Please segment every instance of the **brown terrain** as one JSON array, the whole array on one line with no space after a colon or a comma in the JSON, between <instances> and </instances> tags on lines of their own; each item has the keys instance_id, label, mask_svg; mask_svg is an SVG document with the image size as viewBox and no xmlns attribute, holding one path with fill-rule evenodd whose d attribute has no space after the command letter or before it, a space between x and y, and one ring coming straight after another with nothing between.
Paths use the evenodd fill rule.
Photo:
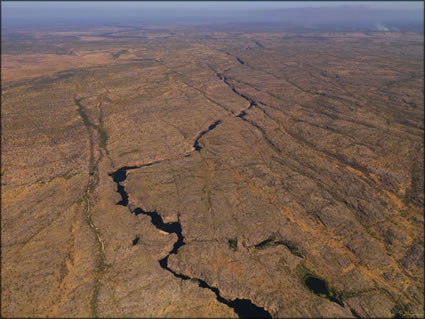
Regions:
<instances>
[{"instance_id":1,"label":"brown terrain","mask_svg":"<svg viewBox=\"0 0 425 319\"><path fill-rule=\"evenodd\" d=\"M107 27L81 31L46 32L30 31L3 35L2 49L1 166L1 315L5 317L281 317L387 317L404 318L424 316L424 94L423 35L385 32L362 33L209 32L200 30L123 27Z\"/></svg>"}]
</instances>

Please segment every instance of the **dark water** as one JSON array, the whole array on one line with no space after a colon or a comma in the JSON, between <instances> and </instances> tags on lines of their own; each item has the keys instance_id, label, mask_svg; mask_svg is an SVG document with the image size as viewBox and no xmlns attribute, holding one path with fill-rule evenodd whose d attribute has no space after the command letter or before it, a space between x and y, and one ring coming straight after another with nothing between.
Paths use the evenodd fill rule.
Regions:
<instances>
[{"instance_id":1,"label":"dark water","mask_svg":"<svg viewBox=\"0 0 425 319\"><path fill-rule=\"evenodd\" d=\"M134 210L134 215L144 214L150 216L152 224L159 229L168 233L175 233L178 237L178 239L174 245L172 251L164 258L159 261L161 267L173 273L177 277L183 280L190 280L197 281L200 287L208 289L214 292L218 301L225 304L233 309L237 313L240 318L271 318L270 314L262 308L255 305L249 300L243 299L235 299L233 302L222 298L218 289L209 285L205 281L198 279L194 279L187 276L176 273L168 267L168 257L172 254L177 254L178 249L185 244L183 235L182 234L181 224L178 222L164 223L161 216L156 212L147 212L139 208Z\"/></svg>"},{"instance_id":2,"label":"dark water","mask_svg":"<svg viewBox=\"0 0 425 319\"><path fill-rule=\"evenodd\" d=\"M168 267L168 257L172 254L177 254L178 250L181 246L185 245L180 222L165 223L160 215L156 211L151 212L145 211L140 208L136 208L131 212L136 215L143 214L149 216L153 225L157 228L168 233L175 233L179 239L174 244L173 248L168 255L159 261L160 266L164 269L170 272L175 276L183 280L190 280L198 283L201 288L209 289L215 294L218 301L232 308L240 318L271 318L270 313L254 304L250 300L244 299L236 299L232 301L222 298L218 289L209 285L204 281L196 278L192 278L175 272ZM128 195L121 183L127 178L127 170L138 168L136 165L131 167L124 167L111 174L112 178L117 185L117 192L119 192L122 198L116 205L128 206ZM221 122L217 121L209 127L207 131L213 128ZM136 245L139 241L138 235L133 241L133 245Z\"/></svg>"},{"instance_id":3,"label":"dark water","mask_svg":"<svg viewBox=\"0 0 425 319\"><path fill-rule=\"evenodd\" d=\"M140 208L136 208L133 212L136 216L140 214L143 214L151 217L151 221L154 226L159 229L168 233L174 233L178 236L178 240L174 244L173 248L169 254L176 254L178 249L182 246L184 245L184 239L182 233L181 225L179 222L165 223L163 221L161 216L156 212L149 212L145 211Z\"/></svg>"},{"instance_id":4,"label":"dark water","mask_svg":"<svg viewBox=\"0 0 425 319\"><path fill-rule=\"evenodd\" d=\"M123 167L111 174L113 180L117 185L117 192L121 195L122 199L116 204L118 205L127 206L128 204L128 195L124 188L121 184L119 184L125 180L127 176L126 174L127 170L134 169L138 167L136 166L132 166L130 167Z\"/></svg>"},{"instance_id":5,"label":"dark water","mask_svg":"<svg viewBox=\"0 0 425 319\"><path fill-rule=\"evenodd\" d=\"M257 46L261 48L264 48L264 46L259 42L258 41L254 41Z\"/></svg>"},{"instance_id":6,"label":"dark water","mask_svg":"<svg viewBox=\"0 0 425 319\"><path fill-rule=\"evenodd\" d=\"M242 119L247 115L246 110L248 110L257 105L257 104L254 100L247 96L241 93L237 90L236 90L234 86L229 83L227 78L222 74L220 73L216 73L216 76L226 84L233 92L241 97L250 103L249 107L245 110L241 111L239 114L235 115L237 117ZM237 58L239 62L239 60L237 57L236 60ZM240 63L243 64L245 63Z\"/></svg>"},{"instance_id":7,"label":"dark water","mask_svg":"<svg viewBox=\"0 0 425 319\"><path fill-rule=\"evenodd\" d=\"M195 151L199 151L203 148L199 145L199 142L200 138L208 132L215 128L215 127L221 123L220 119L209 126L208 129L205 130L201 132L195 141L194 144Z\"/></svg>"},{"instance_id":8,"label":"dark water","mask_svg":"<svg viewBox=\"0 0 425 319\"><path fill-rule=\"evenodd\" d=\"M323 280L312 276L308 276L304 281L305 285L314 293L328 299L333 302L337 303L344 308L344 304L342 300L337 298L333 295L330 294L327 283Z\"/></svg>"},{"instance_id":9,"label":"dark water","mask_svg":"<svg viewBox=\"0 0 425 319\"><path fill-rule=\"evenodd\" d=\"M247 113L244 111L240 112L237 116L236 114L236 117L243 118Z\"/></svg>"},{"instance_id":10,"label":"dark water","mask_svg":"<svg viewBox=\"0 0 425 319\"><path fill-rule=\"evenodd\" d=\"M132 242L133 246L137 244L139 241L140 239L137 235L136 237Z\"/></svg>"},{"instance_id":11,"label":"dark water","mask_svg":"<svg viewBox=\"0 0 425 319\"><path fill-rule=\"evenodd\" d=\"M246 63L241 59L237 57L236 58L236 59L239 63L243 65L244 64Z\"/></svg>"},{"instance_id":12,"label":"dark water","mask_svg":"<svg viewBox=\"0 0 425 319\"><path fill-rule=\"evenodd\" d=\"M217 77L225 83L233 92L241 97L250 103L248 109L251 109L252 107L257 105L257 104L254 100L235 89L235 87L231 84L229 83L227 78L222 74L218 73L216 73Z\"/></svg>"},{"instance_id":13,"label":"dark water","mask_svg":"<svg viewBox=\"0 0 425 319\"><path fill-rule=\"evenodd\" d=\"M304 282L305 282L306 286L314 293L316 294L320 294L329 295L329 292L325 281L319 279L314 277L307 277Z\"/></svg>"}]
</instances>

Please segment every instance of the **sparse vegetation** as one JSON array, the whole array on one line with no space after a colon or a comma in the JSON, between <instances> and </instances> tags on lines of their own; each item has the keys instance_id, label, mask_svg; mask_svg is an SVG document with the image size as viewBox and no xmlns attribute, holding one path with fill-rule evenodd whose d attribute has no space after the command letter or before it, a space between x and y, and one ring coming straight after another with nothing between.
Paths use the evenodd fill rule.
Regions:
<instances>
[{"instance_id":1,"label":"sparse vegetation","mask_svg":"<svg viewBox=\"0 0 425 319\"><path fill-rule=\"evenodd\" d=\"M303 264L299 264L297 267L297 271L301 278L304 285L311 291L315 294L322 298L324 298L337 303L342 306L344 306L343 298L343 294L333 287L329 287L329 286L326 280L315 274Z\"/></svg>"},{"instance_id":2,"label":"sparse vegetation","mask_svg":"<svg viewBox=\"0 0 425 319\"><path fill-rule=\"evenodd\" d=\"M180 279L195 275L219 291L232 281L232 296L261 302L275 318L299 315L299 299L314 300L308 313L315 317L329 317L329 308L337 314L347 314L341 307L317 307L317 303L343 303L353 297L387 299L395 318L407 318L421 309L422 257L418 243L422 240L423 155L423 38L409 34L363 34L317 33L292 35L279 32L227 32L223 25L220 32L210 32L209 27L177 27L171 32L164 28L105 26L96 30L82 25L77 31L21 31L15 38L2 37L2 183L2 219L7 259L3 259L2 313L9 317L42 316L51 309L50 316L165 316L164 308L194 315L182 306L202 312L208 304L208 316L231 316L225 305L215 302L213 294L200 294L201 281L187 282L176 291ZM128 210L138 201L145 209L156 209L159 218L179 226L177 239L151 227L146 216L132 216ZM137 166L122 185L113 184L109 173L126 165ZM361 316L391 316L388 308L362 302ZM358 287L369 287L373 281L388 287L341 291L332 286L349 288L354 279ZM297 297L283 292L282 287L290 287L299 276ZM285 307L273 307L274 301L285 298ZM179 303L175 293L183 293L188 303ZM115 193L119 186L127 188L126 197ZM400 267L385 266L393 259ZM391 298L395 295L403 296L403 303ZM154 297L132 302L141 295ZM157 264L168 249L173 252ZM410 312L398 303L411 305ZM46 274L52 274L46 285Z\"/></svg>"},{"instance_id":3,"label":"sparse vegetation","mask_svg":"<svg viewBox=\"0 0 425 319\"><path fill-rule=\"evenodd\" d=\"M300 253L298 248L295 243L289 240L279 240L274 243L277 245L283 245L287 247L290 251L293 254L299 257L303 258L304 256Z\"/></svg>"},{"instance_id":4,"label":"sparse vegetation","mask_svg":"<svg viewBox=\"0 0 425 319\"><path fill-rule=\"evenodd\" d=\"M267 239L254 246L257 249L263 249L268 246L273 244L274 238L274 236L272 236Z\"/></svg>"},{"instance_id":5,"label":"sparse vegetation","mask_svg":"<svg viewBox=\"0 0 425 319\"><path fill-rule=\"evenodd\" d=\"M75 102L75 103L78 107L78 112L80 115L83 121L85 126L89 128L91 127L95 129L98 132L100 140L100 144L102 148L104 148L107 153L108 153L107 148L106 149L108 138L109 138L106 132L103 127L103 120L102 113L100 113L99 117L100 125L98 125L90 121L85 110L84 106L81 104L82 98L77 99L76 97Z\"/></svg>"},{"instance_id":6,"label":"sparse vegetation","mask_svg":"<svg viewBox=\"0 0 425 319\"><path fill-rule=\"evenodd\" d=\"M263 241L255 245L254 244L255 249L264 249L270 246L274 246L281 245L285 246L289 249L291 253L299 257L303 258L303 255L300 253L296 244L289 240L274 240L276 239L276 235L271 235L270 237Z\"/></svg>"},{"instance_id":7,"label":"sparse vegetation","mask_svg":"<svg viewBox=\"0 0 425 319\"><path fill-rule=\"evenodd\" d=\"M90 300L90 311L91 317L96 318L98 318L97 307L97 301L100 288L100 282L96 278L94 285L93 292L92 296Z\"/></svg>"},{"instance_id":8,"label":"sparse vegetation","mask_svg":"<svg viewBox=\"0 0 425 319\"><path fill-rule=\"evenodd\" d=\"M115 53L112 53L112 55L114 58L115 59L119 58L120 55L127 54L129 51L126 49L122 50L121 50Z\"/></svg>"},{"instance_id":9,"label":"sparse vegetation","mask_svg":"<svg viewBox=\"0 0 425 319\"><path fill-rule=\"evenodd\" d=\"M396 304L391 310L392 315L393 314L392 318L397 319L404 319L419 318L409 310L408 307L400 304Z\"/></svg>"}]
</instances>

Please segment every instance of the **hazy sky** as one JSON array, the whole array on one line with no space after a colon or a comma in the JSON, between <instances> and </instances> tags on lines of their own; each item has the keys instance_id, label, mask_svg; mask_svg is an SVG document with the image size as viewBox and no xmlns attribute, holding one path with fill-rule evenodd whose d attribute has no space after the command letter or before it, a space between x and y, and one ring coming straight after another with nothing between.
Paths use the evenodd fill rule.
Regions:
<instances>
[{"instance_id":1,"label":"hazy sky","mask_svg":"<svg viewBox=\"0 0 425 319\"><path fill-rule=\"evenodd\" d=\"M372 8L391 9L415 9L420 10L424 8L423 1L303 1L230 1L143 1L139 2L129 1L112 1L108 2L92 1L59 1L55 2L31 1L2 1L2 7L4 11L13 8L24 10L35 8L51 9L54 8L82 8L89 9L102 7L111 9L116 8L147 8L171 10L172 9L184 9L188 10L193 9L235 9L239 10L256 9L291 8L314 7L332 7L344 5L366 5Z\"/></svg>"},{"instance_id":2,"label":"hazy sky","mask_svg":"<svg viewBox=\"0 0 425 319\"><path fill-rule=\"evenodd\" d=\"M384 25L383 30L392 28L387 24L394 25L394 30L398 30L401 24L423 24L423 15L424 5L423 1L390 1L386 2L348 1L290 1L189 1L185 2L145 1L136 2L126 1L61 1L56 2L28 1L23 2L2 1L2 27L9 26L13 27L47 24L68 24L137 23L189 23L218 22L267 23L265 22L297 24L305 26L325 24L368 25Z\"/></svg>"}]
</instances>

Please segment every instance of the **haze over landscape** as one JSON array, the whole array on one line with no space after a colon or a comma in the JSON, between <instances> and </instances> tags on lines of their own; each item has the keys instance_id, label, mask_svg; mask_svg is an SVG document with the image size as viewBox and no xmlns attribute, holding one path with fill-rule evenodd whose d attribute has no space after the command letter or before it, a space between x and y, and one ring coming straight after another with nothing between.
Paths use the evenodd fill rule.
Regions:
<instances>
[{"instance_id":1,"label":"haze over landscape","mask_svg":"<svg viewBox=\"0 0 425 319\"><path fill-rule=\"evenodd\" d=\"M28 2L2 1L1 86L1 315L8 318L35 317L73 318L92 317L136 318L153 317L206 318L424 318L424 2L390 2Z\"/></svg>"},{"instance_id":2,"label":"haze over landscape","mask_svg":"<svg viewBox=\"0 0 425 319\"><path fill-rule=\"evenodd\" d=\"M360 31L410 31L423 32L423 2L341 2L244 2L207 2L186 2L182 1L174 2L101 2L10 2L4 1L3 6L3 27L15 27L63 25L89 25L119 23L158 24L186 23L199 24L248 24L254 28L260 28L266 25L274 25L279 28L292 26L300 28L341 30Z\"/></svg>"}]
</instances>

